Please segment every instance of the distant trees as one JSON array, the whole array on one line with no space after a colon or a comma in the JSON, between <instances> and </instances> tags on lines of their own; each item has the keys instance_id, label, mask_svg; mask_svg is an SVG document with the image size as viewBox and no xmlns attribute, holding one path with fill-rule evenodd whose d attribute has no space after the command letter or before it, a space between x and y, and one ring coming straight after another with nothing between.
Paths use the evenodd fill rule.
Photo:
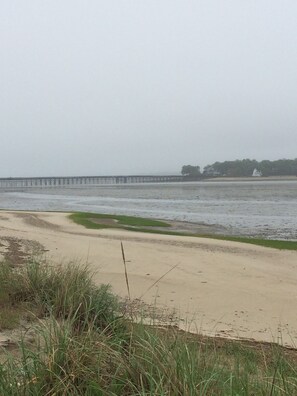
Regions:
<instances>
[{"instance_id":1,"label":"distant trees","mask_svg":"<svg viewBox=\"0 0 297 396\"><path fill-rule=\"evenodd\" d=\"M245 177L252 176L254 169L258 167L258 163L256 160L244 159L242 160L228 161L220 162L216 162L213 164L211 166L217 175L233 177Z\"/></svg>"},{"instance_id":2,"label":"distant trees","mask_svg":"<svg viewBox=\"0 0 297 396\"><path fill-rule=\"evenodd\" d=\"M297 159L291 160L283 159L279 159L281 160L271 161L263 161L259 163L259 170L262 172L263 176L267 176L276 175L278 176L283 175L296 175L297 177Z\"/></svg>"},{"instance_id":3,"label":"distant trees","mask_svg":"<svg viewBox=\"0 0 297 396\"><path fill-rule=\"evenodd\" d=\"M286 159L282 159L274 161L264 160L259 162L255 160L245 159L241 160L229 161L221 162L217 162L204 168L204 170L211 167L216 174L217 175L233 177L244 177L253 175L253 170L256 169L261 172L263 176L274 176L297 175L297 159L292 160Z\"/></svg>"},{"instance_id":4,"label":"distant trees","mask_svg":"<svg viewBox=\"0 0 297 396\"><path fill-rule=\"evenodd\" d=\"M181 172L183 176L191 177L192 178L196 178L201 176L200 167L201 166L184 165L182 168Z\"/></svg>"},{"instance_id":5,"label":"distant trees","mask_svg":"<svg viewBox=\"0 0 297 396\"><path fill-rule=\"evenodd\" d=\"M238 177L247 177L252 176L254 169L257 169L264 176L284 176L293 175L297 176L297 158L295 159L281 159L274 161L267 160L259 161L248 159L238 160L232 161L216 162L210 165L207 165L203 170L202 174L199 166L185 165L182 167L181 174L187 178L196 178L217 176Z\"/></svg>"}]
</instances>

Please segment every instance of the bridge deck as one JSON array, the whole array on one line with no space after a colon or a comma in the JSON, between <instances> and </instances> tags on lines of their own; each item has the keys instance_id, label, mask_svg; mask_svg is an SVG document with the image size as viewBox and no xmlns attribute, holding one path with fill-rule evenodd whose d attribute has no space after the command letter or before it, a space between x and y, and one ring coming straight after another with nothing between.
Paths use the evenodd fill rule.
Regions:
<instances>
[{"instance_id":1,"label":"bridge deck","mask_svg":"<svg viewBox=\"0 0 297 396\"><path fill-rule=\"evenodd\" d=\"M82 176L60 177L32 177L10 178L0 178L0 188L19 188L42 187L58 187L73 186L77 185L81 186L90 185L95 185L137 183L149 183L172 182L178 182L183 181L183 176L177 175L162 175L158 176L150 175L132 175L130 176Z\"/></svg>"}]
</instances>

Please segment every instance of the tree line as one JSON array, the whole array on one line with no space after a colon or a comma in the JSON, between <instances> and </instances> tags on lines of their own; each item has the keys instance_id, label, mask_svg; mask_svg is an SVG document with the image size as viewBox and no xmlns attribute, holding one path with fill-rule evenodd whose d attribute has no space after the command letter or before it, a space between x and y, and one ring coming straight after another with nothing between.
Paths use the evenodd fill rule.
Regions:
<instances>
[{"instance_id":1,"label":"tree line","mask_svg":"<svg viewBox=\"0 0 297 396\"><path fill-rule=\"evenodd\" d=\"M285 176L292 175L297 176L297 158L295 159L281 159L273 161L267 160L260 161L248 159L230 161L218 162L208 165L201 172L200 166L186 165L183 166L181 172L184 177L191 179L195 179L205 177L225 176L228 177L247 177L252 176L255 169L263 176Z\"/></svg>"}]
</instances>

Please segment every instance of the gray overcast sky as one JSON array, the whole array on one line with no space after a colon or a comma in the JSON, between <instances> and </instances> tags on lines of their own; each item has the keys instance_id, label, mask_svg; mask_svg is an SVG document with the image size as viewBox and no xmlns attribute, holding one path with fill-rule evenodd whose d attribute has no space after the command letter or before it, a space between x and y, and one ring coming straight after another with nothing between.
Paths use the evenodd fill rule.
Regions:
<instances>
[{"instance_id":1,"label":"gray overcast sky","mask_svg":"<svg viewBox=\"0 0 297 396\"><path fill-rule=\"evenodd\" d=\"M0 0L0 135L1 139L0 176L115 174L178 172L183 164L197 164L204 166L215 161L246 158L265 159L296 158L297 144L297 0L51 0Z\"/></svg>"}]
</instances>

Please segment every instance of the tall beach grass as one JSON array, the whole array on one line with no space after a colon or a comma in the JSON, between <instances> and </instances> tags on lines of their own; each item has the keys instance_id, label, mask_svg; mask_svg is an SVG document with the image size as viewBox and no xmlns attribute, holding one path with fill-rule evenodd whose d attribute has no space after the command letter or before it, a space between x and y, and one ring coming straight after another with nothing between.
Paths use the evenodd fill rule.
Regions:
<instances>
[{"instance_id":1,"label":"tall beach grass","mask_svg":"<svg viewBox=\"0 0 297 396\"><path fill-rule=\"evenodd\" d=\"M271 344L261 344L209 338L182 332L173 327L163 328L133 323L121 310L120 302L107 285L95 286L89 268L72 263L63 266L52 266L39 260L32 260L22 267L14 268L5 263L0 264L0 306L18 310L18 321L29 312L33 313L31 325L35 332L34 344L29 344L23 336L13 352L2 349L0 368L0 396L55 395L65 395L197 395L297 395L297 352Z\"/></svg>"}]
</instances>

